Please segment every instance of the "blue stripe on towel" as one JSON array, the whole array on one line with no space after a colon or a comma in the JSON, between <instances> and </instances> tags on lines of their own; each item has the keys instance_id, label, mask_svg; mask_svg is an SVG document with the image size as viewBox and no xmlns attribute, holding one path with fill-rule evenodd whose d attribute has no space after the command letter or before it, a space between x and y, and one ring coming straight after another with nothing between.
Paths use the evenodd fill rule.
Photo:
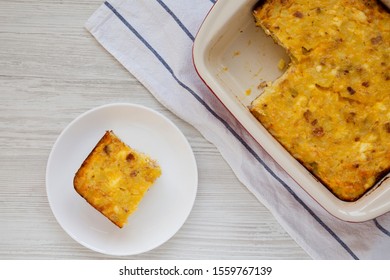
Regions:
<instances>
[{"instance_id":1,"label":"blue stripe on towel","mask_svg":"<svg viewBox=\"0 0 390 280\"><path fill-rule=\"evenodd\" d=\"M165 11L169 13L171 16L176 22L180 27L187 35L192 41L194 41L194 37L190 32L177 17L168 7L163 1L159 0L156 1L162 6Z\"/></svg>"},{"instance_id":2,"label":"blue stripe on towel","mask_svg":"<svg viewBox=\"0 0 390 280\"><path fill-rule=\"evenodd\" d=\"M386 229L379 223L377 219L374 219L374 222L377 228L381 231L388 236L390 236L390 231Z\"/></svg>"},{"instance_id":3,"label":"blue stripe on towel","mask_svg":"<svg viewBox=\"0 0 390 280\"><path fill-rule=\"evenodd\" d=\"M230 131L233 135L255 158L284 188L288 191L317 222L340 244L354 259L359 259L354 253L341 239L338 235L334 232L311 210L299 197L291 188L268 167L265 163L251 148L230 126L226 121L222 118L197 94L190 88L177 78L172 68L168 64L161 56L137 31L130 24L107 0L104 4L108 7L129 30L147 47L164 66L166 69L172 76L176 82L190 93L194 97L217 119Z\"/></svg>"}]
</instances>

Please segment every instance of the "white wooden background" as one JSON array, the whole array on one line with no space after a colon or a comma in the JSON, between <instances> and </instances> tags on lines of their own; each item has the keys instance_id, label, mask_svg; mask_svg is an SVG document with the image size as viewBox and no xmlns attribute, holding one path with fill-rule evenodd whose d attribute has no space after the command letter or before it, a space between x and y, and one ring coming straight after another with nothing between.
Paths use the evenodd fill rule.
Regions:
<instances>
[{"instance_id":1,"label":"white wooden background","mask_svg":"<svg viewBox=\"0 0 390 280\"><path fill-rule=\"evenodd\" d=\"M45 171L47 159L53 144L64 127L78 115L94 107L114 102L129 102L145 105L162 113L174 122L183 132L189 141L195 154L199 170L199 189L194 208L185 224L174 237L160 247L144 254L126 257L128 259L309 259L307 253L302 250L281 227L265 207L240 183L214 146L209 143L192 127L176 117L155 100L151 94L93 39L83 26L88 17L96 10L103 0L0 0L0 193L0 259L107 259L112 257L93 252L81 246L65 233L54 218L48 203L45 186Z\"/></svg>"}]
</instances>

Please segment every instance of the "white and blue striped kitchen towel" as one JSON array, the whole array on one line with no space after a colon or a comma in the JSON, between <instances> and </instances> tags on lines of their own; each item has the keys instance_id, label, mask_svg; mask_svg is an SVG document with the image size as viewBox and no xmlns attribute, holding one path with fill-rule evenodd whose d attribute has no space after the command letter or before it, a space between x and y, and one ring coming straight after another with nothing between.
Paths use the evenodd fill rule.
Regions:
<instances>
[{"instance_id":1,"label":"white and blue striped kitchen towel","mask_svg":"<svg viewBox=\"0 0 390 280\"><path fill-rule=\"evenodd\" d=\"M262 149L250 136L198 77L192 62L192 47L195 36L203 20L216 1L210 0L149 0L145 1L129 0L108 0L87 20L86 27L102 46L109 52L151 92L161 103L178 116L198 129L204 137L214 144L231 167L239 179L273 214L279 222L297 243L315 259L390 259L390 213L363 223L352 223L344 222L330 215L299 187Z\"/></svg>"}]
</instances>

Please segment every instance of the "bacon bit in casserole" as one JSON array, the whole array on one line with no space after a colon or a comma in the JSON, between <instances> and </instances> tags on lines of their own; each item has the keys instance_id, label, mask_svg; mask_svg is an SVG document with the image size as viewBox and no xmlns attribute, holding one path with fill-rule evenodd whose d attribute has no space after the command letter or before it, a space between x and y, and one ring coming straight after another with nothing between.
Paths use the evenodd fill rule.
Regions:
<instances>
[{"instance_id":1,"label":"bacon bit in casserole","mask_svg":"<svg viewBox=\"0 0 390 280\"><path fill-rule=\"evenodd\" d=\"M389 133L390 133L390 122L386 123L385 123L384 127L386 132Z\"/></svg>"},{"instance_id":2,"label":"bacon bit in casserole","mask_svg":"<svg viewBox=\"0 0 390 280\"><path fill-rule=\"evenodd\" d=\"M312 115L310 111L311 110L306 110L303 114L304 117L307 122L309 122Z\"/></svg>"},{"instance_id":3,"label":"bacon bit in casserole","mask_svg":"<svg viewBox=\"0 0 390 280\"><path fill-rule=\"evenodd\" d=\"M303 18L303 16L302 12L298 11L296 11L296 13L295 11L293 15L298 18Z\"/></svg>"},{"instance_id":4,"label":"bacon bit in casserole","mask_svg":"<svg viewBox=\"0 0 390 280\"><path fill-rule=\"evenodd\" d=\"M362 83L362 86L367 87L369 87L369 83L370 82L366 81Z\"/></svg>"},{"instance_id":5,"label":"bacon bit in casserole","mask_svg":"<svg viewBox=\"0 0 390 280\"><path fill-rule=\"evenodd\" d=\"M321 137L325 134L323 128L321 127L315 127L312 132L314 136Z\"/></svg>"},{"instance_id":6,"label":"bacon bit in casserole","mask_svg":"<svg viewBox=\"0 0 390 280\"><path fill-rule=\"evenodd\" d=\"M378 35L378 36L371 38L371 43L375 45L381 43L382 41L383 40L381 35Z\"/></svg>"},{"instance_id":7,"label":"bacon bit in casserole","mask_svg":"<svg viewBox=\"0 0 390 280\"><path fill-rule=\"evenodd\" d=\"M129 153L126 158L127 161L130 162L135 159L135 156L131 153Z\"/></svg>"},{"instance_id":8,"label":"bacon bit in casserole","mask_svg":"<svg viewBox=\"0 0 390 280\"><path fill-rule=\"evenodd\" d=\"M347 88L348 92L352 95L356 93L356 92L352 87L348 86Z\"/></svg>"}]
</instances>

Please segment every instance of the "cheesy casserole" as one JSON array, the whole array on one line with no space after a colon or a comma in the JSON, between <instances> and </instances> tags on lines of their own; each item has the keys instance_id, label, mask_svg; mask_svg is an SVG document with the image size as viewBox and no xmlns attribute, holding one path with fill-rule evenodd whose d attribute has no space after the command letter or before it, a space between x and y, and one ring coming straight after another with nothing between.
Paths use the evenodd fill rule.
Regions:
<instances>
[{"instance_id":1,"label":"cheesy casserole","mask_svg":"<svg viewBox=\"0 0 390 280\"><path fill-rule=\"evenodd\" d=\"M252 113L273 136L300 162L339 198L346 201L353 201L359 198L390 170L390 13L375 0L320 0L316 1L300 0L270 0L260 2L254 11L255 22L279 44L286 49L291 58L291 62L286 72L269 86L265 88L264 92L252 102L250 109Z\"/></svg>"},{"instance_id":2,"label":"cheesy casserole","mask_svg":"<svg viewBox=\"0 0 390 280\"><path fill-rule=\"evenodd\" d=\"M158 164L148 156L138 152L133 149L120 140L112 131L107 131L89 155L81 165L74 178L74 188L85 200L115 224L121 228L126 224L128 218L137 208L145 194L158 177L161 175L161 170Z\"/></svg>"}]
</instances>

